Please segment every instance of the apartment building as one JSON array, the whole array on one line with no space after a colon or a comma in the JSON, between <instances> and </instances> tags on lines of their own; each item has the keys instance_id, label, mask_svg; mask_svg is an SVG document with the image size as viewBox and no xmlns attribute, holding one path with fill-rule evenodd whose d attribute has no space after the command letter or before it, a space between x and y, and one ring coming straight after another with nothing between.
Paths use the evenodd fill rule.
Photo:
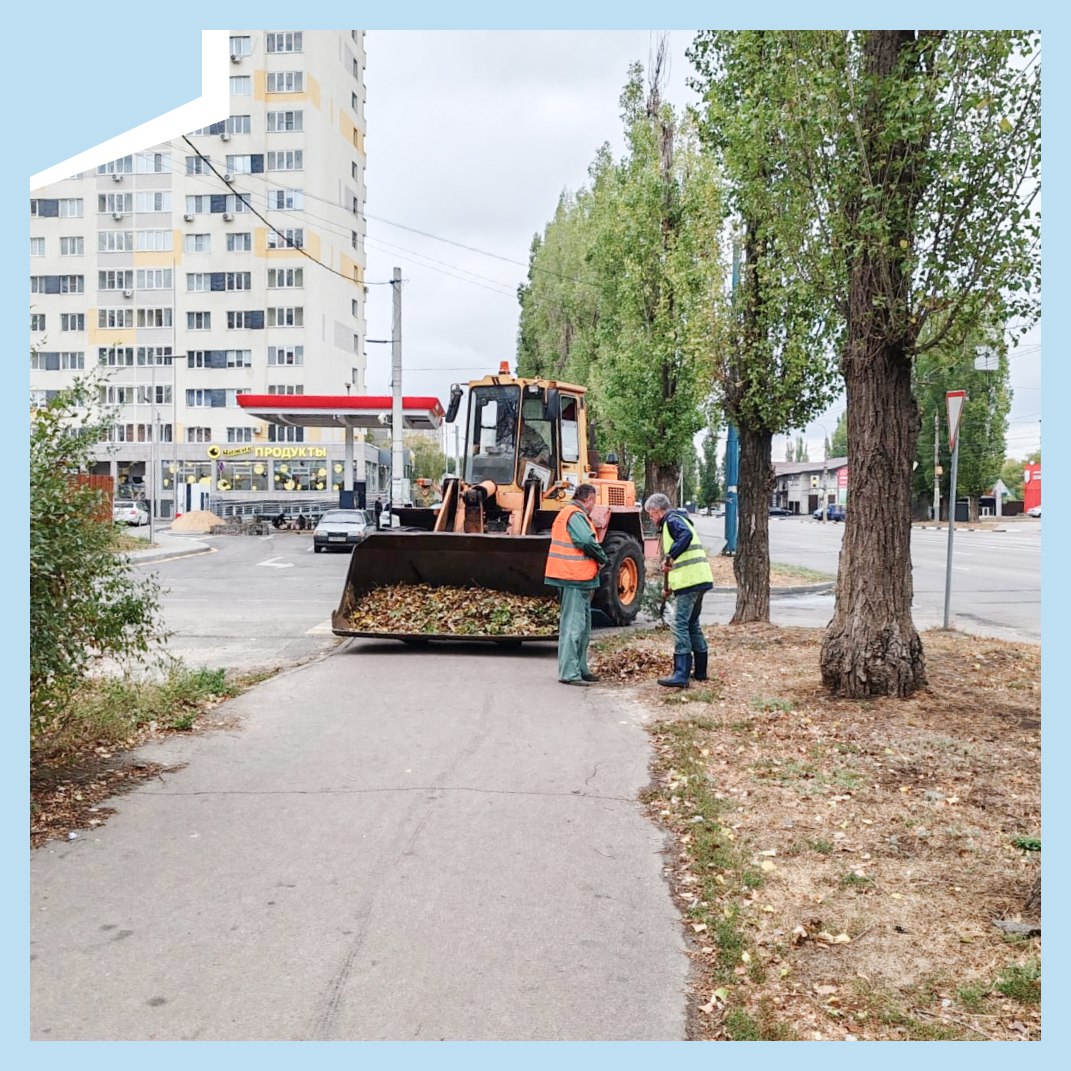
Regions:
<instances>
[{"instance_id":1,"label":"apartment building","mask_svg":"<svg viewBox=\"0 0 1071 1071\"><path fill-rule=\"evenodd\" d=\"M143 490L163 518L185 510L193 487L236 502L270 496L329 496L343 485L343 433L329 428L288 427L258 420L238 407L241 394L336 395L365 389L365 52L363 31L236 31L230 35L230 113L209 126L106 163L32 193L30 203L31 404L40 404L79 375L99 374L101 400L115 411L108 442L101 444L96 471ZM384 476L378 447L357 443L354 477L377 491Z\"/></svg>"}]
</instances>

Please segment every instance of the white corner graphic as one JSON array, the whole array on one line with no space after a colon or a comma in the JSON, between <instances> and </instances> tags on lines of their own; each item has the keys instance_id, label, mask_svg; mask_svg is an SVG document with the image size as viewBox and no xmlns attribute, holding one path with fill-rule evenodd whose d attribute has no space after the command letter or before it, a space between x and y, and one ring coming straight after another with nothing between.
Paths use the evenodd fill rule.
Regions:
<instances>
[{"instance_id":1,"label":"white corner graphic","mask_svg":"<svg viewBox=\"0 0 1071 1071\"><path fill-rule=\"evenodd\" d=\"M228 56L229 30L204 30L202 34L202 95L196 100L183 105L31 176L29 188L32 192L112 160L165 142L199 128L227 118L229 110L229 71Z\"/></svg>"}]
</instances>

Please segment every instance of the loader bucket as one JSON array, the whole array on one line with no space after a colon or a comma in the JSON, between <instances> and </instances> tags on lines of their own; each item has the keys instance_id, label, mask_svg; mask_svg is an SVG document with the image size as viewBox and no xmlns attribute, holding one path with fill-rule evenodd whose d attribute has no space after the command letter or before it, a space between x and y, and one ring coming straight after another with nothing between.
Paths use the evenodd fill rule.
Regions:
<instances>
[{"instance_id":1,"label":"loader bucket","mask_svg":"<svg viewBox=\"0 0 1071 1071\"><path fill-rule=\"evenodd\" d=\"M543 581L549 541L549 535L518 536L493 534L433 533L419 531L397 532L374 532L354 548L339 607L332 615L332 630L335 635L407 638L399 633L358 631L351 624L353 608L365 593L382 586L425 584L463 588L480 588L520 595L543 596L555 594ZM524 636L466 634L457 638L514 642L525 639L555 639L556 635ZM421 634L422 639L456 638L448 635Z\"/></svg>"}]
</instances>

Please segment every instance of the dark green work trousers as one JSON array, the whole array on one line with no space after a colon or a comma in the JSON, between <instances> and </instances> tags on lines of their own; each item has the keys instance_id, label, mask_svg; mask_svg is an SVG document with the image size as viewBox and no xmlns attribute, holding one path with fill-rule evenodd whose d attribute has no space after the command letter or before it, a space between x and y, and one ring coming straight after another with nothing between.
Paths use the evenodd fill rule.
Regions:
<instances>
[{"instance_id":1,"label":"dark green work trousers","mask_svg":"<svg viewBox=\"0 0 1071 1071\"><path fill-rule=\"evenodd\" d=\"M574 681L589 673L587 654L591 631L591 617L590 608L594 590L563 585L560 614L558 648L558 663L559 681Z\"/></svg>"}]
</instances>

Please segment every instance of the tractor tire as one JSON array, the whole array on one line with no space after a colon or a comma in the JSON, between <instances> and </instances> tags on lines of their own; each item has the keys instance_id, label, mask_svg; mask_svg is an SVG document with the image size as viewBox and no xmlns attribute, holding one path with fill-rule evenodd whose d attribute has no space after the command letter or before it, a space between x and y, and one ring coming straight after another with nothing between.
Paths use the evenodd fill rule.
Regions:
<instances>
[{"instance_id":1,"label":"tractor tire","mask_svg":"<svg viewBox=\"0 0 1071 1071\"><path fill-rule=\"evenodd\" d=\"M593 607L602 611L614 625L622 626L631 624L639 612L645 580L645 565L642 545L635 537L622 532L609 532L602 545L610 562L600 571L600 585L592 600Z\"/></svg>"}]
</instances>

